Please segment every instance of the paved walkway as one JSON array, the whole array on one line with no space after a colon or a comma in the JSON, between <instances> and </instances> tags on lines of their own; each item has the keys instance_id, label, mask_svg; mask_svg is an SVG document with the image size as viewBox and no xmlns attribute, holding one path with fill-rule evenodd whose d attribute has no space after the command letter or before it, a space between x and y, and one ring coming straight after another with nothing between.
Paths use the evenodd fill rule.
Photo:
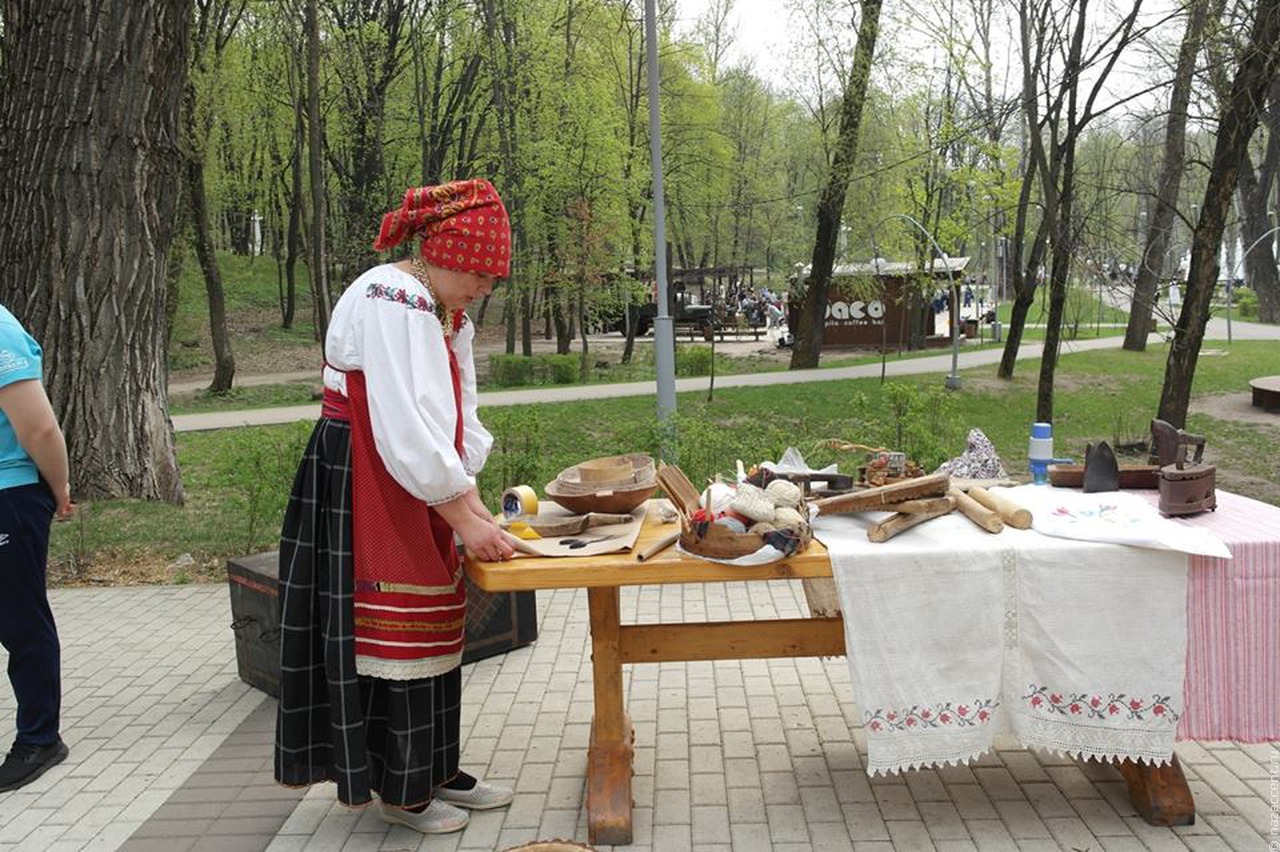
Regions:
<instances>
[{"instance_id":1,"label":"paved walkway","mask_svg":"<svg viewBox=\"0 0 1280 852\"><path fill-rule=\"evenodd\" d=\"M480 406L498 406L545 402L556 402L629 396L651 396L656 394L656 382L641 382L583 385L479 393ZM305 405L251 410L177 415L172 418L176 432L198 431L250 425L264 425L315 420L319 413L319 403ZM880 376L880 363L847 367L724 376L716 377L716 388L830 381ZM936 355L886 361L885 371L888 376L935 374L942 376L949 374L953 362L950 350L941 350ZM1280 326L1236 321L1232 324L1232 338L1242 340L1280 340ZM1062 341L1062 354L1101 349L1120 348L1123 336ZM1001 348L959 352L958 369L995 365L1003 357ZM315 379L314 373L287 373L275 375L237 377L237 383L244 386ZM677 379L676 392L705 391L710 383L707 377ZM1210 319L1206 332L1206 341L1226 341L1227 327L1224 319ZM1019 350L1019 360L1040 358L1043 344L1039 341L1022 345ZM170 385L173 392L197 390L208 385L208 380ZM1151 335L1149 346L1164 346L1163 336Z\"/></svg>"},{"instance_id":2,"label":"paved walkway","mask_svg":"<svg viewBox=\"0 0 1280 852\"><path fill-rule=\"evenodd\" d=\"M485 392L477 395L480 406L500 406L544 402L558 402L631 396L652 396L656 394L656 382L640 382L578 385ZM176 432L198 431L250 425L264 425L316 420L320 409L319 403L305 405L249 410L176 415L172 418ZM722 376L715 377L716 388L721 388L829 381L880 376L881 367L879 363L854 366ZM952 356L949 350L940 350L940 354L906 359L889 359L884 369L889 377L935 373L941 376L950 373ZM1003 355L1000 348L959 352L958 369L997 364ZM1078 341L1064 341L1062 349L1063 354L1098 349L1118 348L1123 341L1119 336ZM706 377L676 379L676 392L706 391L710 380ZM1019 359L1040 358L1043 343L1035 342L1020 346ZM1153 337L1153 345L1160 339Z\"/></svg>"},{"instance_id":3,"label":"paved walkway","mask_svg":"<svg viewBox=\"0 0 1280 852\"><path fill-rule=\"evenodd\" d=\"M0 850L128 850L247 852L298 850L501 850L537 839L586 838L583 798L592 691L585 593L575 589L538 593L540 638L533 646L464 667L463 767L515 786L517 799L509 809L477 813L464 833L427 838L384 824L373 810L353 811L335 804L331 784L302 792L276 787L269 776L274 701L237 680L227 589L219 585L54 590L51 594L64 645L64 732L72 755L27 789L0 795ZM1199 818L1193 827L1153 828L1135 816L1116 770L1016 749L993 752L975 765L871 779L862 768L864 752L845 659L663 663L626 667L628 706L636 728L635 844L627 850L737 852L944 850L1259 852L1280 848L1274 825L1280 754L1276 747L1187 742L1177 747L1197 801ZM803 613L803 592L797 582L649 587L623 590L623 618L629 621L793 617ZM6 681L0 692L0 740L12 738L13 702Z\"/></svg>"}]
</instances>

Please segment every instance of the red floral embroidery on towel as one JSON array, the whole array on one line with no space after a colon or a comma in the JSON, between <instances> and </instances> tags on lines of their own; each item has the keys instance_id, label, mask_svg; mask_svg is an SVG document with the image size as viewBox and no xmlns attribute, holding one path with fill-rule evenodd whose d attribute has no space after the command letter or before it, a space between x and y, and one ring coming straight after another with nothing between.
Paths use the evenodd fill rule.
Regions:
<instances>
[{"instance_id":1,"label":"red floral embroidery on towel","mask_svg":"<svg viewBox=\"0 0 1280 852\"><path fill-rule=\"evenodd\" d=\"M970 704L947 702L929 706L916 705L901 710L881 709L864 711L864 724L867 729L877 733L887 730L903 730L921 728L967 727L986 723L991 719L993 712L999 705L998 699L980 699Z\"/></svg>"},{"instance_id":2,"label":"red floral embroidery on towel","mask_svg":"<svg viewBox=\"0 0 1280 852\"><path fill-rule=\"evenodd\" d=\"M1022 697L1035 711L1064 716L1107 720L1122 716L1126 720L1145 721L1148 715L1158 717L1170 723L1176 723L1181 716L1171 705L1171 696L1153 695L1149 701L1121 693L1110 693L1105 698L1102 694L1080 693L1065 694L1050 691L1048 687L1029 684L1029 693Z\"/></svg>"}]
</instances>

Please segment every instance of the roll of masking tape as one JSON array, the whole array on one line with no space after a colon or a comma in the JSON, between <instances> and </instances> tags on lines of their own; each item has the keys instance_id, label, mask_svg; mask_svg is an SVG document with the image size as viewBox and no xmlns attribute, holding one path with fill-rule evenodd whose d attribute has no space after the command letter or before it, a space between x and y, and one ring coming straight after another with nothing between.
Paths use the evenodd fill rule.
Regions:
<instances>
[{"instance_id":1,"label":"roll of masking tape","mask_svg":"<svg viewBox=\"0 0 1280 852\"><path fill-rule=\"evenodd\" d=\"M523 515L536 515L538 511L538 501L535 491L528 485L519 485L508 489L502 494L501 505L503 517L508 519Z\"/></svg>"}]
</instances>

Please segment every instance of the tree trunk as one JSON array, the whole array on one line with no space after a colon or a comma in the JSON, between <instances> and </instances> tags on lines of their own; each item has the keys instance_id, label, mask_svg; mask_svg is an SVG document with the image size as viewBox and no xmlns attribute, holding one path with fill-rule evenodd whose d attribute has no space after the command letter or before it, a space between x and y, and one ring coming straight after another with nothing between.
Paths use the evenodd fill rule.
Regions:
<instances>
[{"instance_id":1,"label":"tree trunk","mask_svg":"<svg viewBox=\"0 0 1280 852\"><path fill-rule=\"evenodd\" d=\"M196 110L196 95L194 83L188 79L185 88L185 126L187 138L185 172L194 245L204 281L207 296L211 338L215 357L215 373L208 391L215 394L222 394L230 391L234 380L235 362L227 321L223 286L209 230L208 208L205 190L203 158L195 120Z\"/></svg>"},{"instance_id":2,"label":"tree trunk","mask_svg":"<svg viewBox=\"0 0 1280 852\"><path fill-rule=\"evenodd\" d=\"M818 367L824 332L826 306L840 223L849 180L856 157L860 125L879 28L881 0L859 0L861 18L855 55L843 100L840 131L828 179L819 202L817 214L818 224L809 279L805 287L790 365L791 370Z\"/></svg>"},{"instance_id":3,"label":"tree trunk","mask_svg":"<svg viewBox=\"0 0 1280 852\"><path fill-rule=\"evenodd\" d=\"M1256 293L1269 292L1277 287L1276 257L1274 251L1274 235L1269 234L1268 202L1275 176L1275 167L1280 158L1280 137L1274 134L1269 138L1262 166L1255 172L1252 159L1247 147L1241 157L1236 194L1238 201L1238 218L1244 254L1241 259L1245 274L1245 279ZM1234 269L1229 272L1234 275Z\"/></svg>"},{"instance_id":4,"label":"tree trunk","mask_svg":"<svg viewBox=\"0 0 1280 852\"><path fill-rule=\"evenodd\" d=\"M323 132L319 99L320 48L317 0L306 0L305 25L307 32L307 107L309 131L309 159L312 208L312 228L310 273L313 298L313 308L317 338L323 348L332 307L329 296L328 286L326 242L326 203L324 177Z\"/></svg>"},{"instance_id":5,"label":"tree trunk","mask_svg":"<svg viewBox=\"0 0 1280 852\"><path fill-rule=\"evenodd\" d=\"M300 251L302 215L305 201L303 181L303 151L306 145L304 125L305 115L305 104L300 96L295 104L295 116L294 139L290 170L291 175L289 208L286 241L286 258L285 263L286 293L282 311L282 328L289 329L293 327L297 298L296 266Z\"/></svg>"},{"instance_id":6,"label":"tree trunk","mask_svg":"<svg viewBox=\"0 0 1280 852\"><path fill-rule=\"evenodd\" d=\"M3 88L0 111L0 296L45 348L45 384L66 436L76 494L82 498L127 496L181 503L183 494L167 409L165 323L167 257L174 233L181 175L178 116L187 72L190 6L186 0L76 2L72 0L7 0L4 7Z\"/></svg>"},{"instance_id":7,"label":"tree trunk","mask_svg":"<svg viewBox=\"0 0 1280 852\"><path fill-rule=\"evenodd\" d=\"M1170 100L1170 109L1166 128L1161 170L1156 190L1156 210L1146 238L1146 245L1135 281L1123 348L1130 351L1144 351L1157 294L1162 264L1170 239L1184 164L1187 115L1197 58L1201 46L1208 3L1204 0L1190 2L1187 26L1180 48Z\"/></svg>"},{"instance_id":8,"label":"tree trunk","mask_svg":"<svg viewBox=\"0 0 1280 852\"><path fill-rule=\"evenodd\" d=\"M1196 365L1210 311L1211 300L1218 278L1218 254L1243 155L1258 124L1260 109L1280 63L1280 4L1260 3L1248 43L1230 89L1230 96L1223 102L1209 178L1204 197L1203 210L1193 236L1191 266L1181 312L1174 328L1174 337L1169 353L1157 416L1178 427L1185 426Z\"/></svg>"}]
</instances>

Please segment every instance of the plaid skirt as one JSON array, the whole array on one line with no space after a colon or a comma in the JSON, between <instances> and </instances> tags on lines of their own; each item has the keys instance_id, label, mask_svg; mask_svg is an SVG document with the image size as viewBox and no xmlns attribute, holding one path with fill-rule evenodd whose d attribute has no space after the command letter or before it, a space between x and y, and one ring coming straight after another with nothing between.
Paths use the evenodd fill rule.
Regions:
<instances>
[{"instance_id":1,"label":"plaid skirt","mask_svg":"<svg viewBox=\"0 0 1280 852\"><path fill-rule=\"evenodd\" d=\"M374 791L389 805L411 807L430 801L433 789L458 773L461 687L460 669L426 679L396 681L356 674L354 630L350 442L350 429L345 422L322 418L316 425L295 478L282 529L279 564L281 673L275 749L275 780L291 787L335 781L339 800L348 805L368 804Z\"/></svg>"}]
</instances>

